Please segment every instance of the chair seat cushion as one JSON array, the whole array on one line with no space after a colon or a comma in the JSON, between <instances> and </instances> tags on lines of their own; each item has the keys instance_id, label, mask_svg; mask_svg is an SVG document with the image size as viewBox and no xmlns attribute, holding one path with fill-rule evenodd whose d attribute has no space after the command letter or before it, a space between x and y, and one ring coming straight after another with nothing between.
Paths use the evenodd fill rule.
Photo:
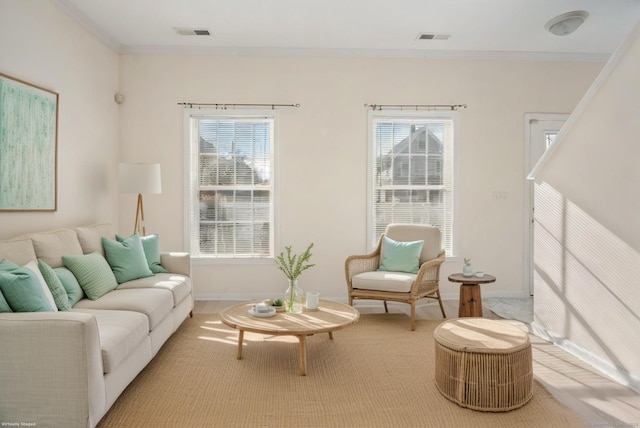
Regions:
<instances>
[{"instance_id":1,"label":"chair seat cushion","mask_svg":"<svg viewBox=\"0 0 640 428\"><path fill-rule=\"evenodd\" d=\"M366 272L355 275L352 279L352 287L356 289L363 289L380 291L403 292L409 292L414 281L417 275L403 272L374 271L372 272Z\"/></svg>"}]
</instances>

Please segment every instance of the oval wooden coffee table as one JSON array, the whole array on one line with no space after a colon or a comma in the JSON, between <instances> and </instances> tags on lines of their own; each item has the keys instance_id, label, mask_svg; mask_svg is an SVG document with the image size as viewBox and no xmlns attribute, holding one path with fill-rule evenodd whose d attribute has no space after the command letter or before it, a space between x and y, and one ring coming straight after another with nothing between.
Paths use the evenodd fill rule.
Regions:
<instances>
[{"instance_id":1,"label":"oval wooden coffee table","mask_svg":"<svg viewBox=\"0 0 640 428\"><path fill-rule=\"evenodd\" d=\"M299 341L299 355L300 375L306 376L306 337L321 333L329 333L329 338L333 339L332 332L343 328L357 322L359 318L359 312L351 306L337 302L320 299L319 304L319 310L306 311L301 314L293 314L279 311L274 317L256 317L249 314L248 310L258 302L244 303L223 310L220 314L221 321L228 326L239 330L237 355L237 359L242 359L242 352L243 340L245 331L268 335L287 335L296 336Z\"/></svg>"}]
</instances>

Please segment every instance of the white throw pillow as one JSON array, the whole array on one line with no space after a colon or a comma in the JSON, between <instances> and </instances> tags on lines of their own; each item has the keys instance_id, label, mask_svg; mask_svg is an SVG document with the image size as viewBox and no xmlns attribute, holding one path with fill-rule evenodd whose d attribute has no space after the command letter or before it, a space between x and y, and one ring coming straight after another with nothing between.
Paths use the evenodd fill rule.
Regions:
<instances>
[{"instance_id":1,"label":"white throw pillow","mask_svg":"<svg viewBox=\"0 0 640 428\"><path fill-rule=\"evenodd\" d=\"M54 299L52 294L43 277L36 262L35 261L31 261L24 266L24 267L34 272L37 277L44 294L50 304L53 311L58 311L57 306Z\"/></svg>"}]
</instances>

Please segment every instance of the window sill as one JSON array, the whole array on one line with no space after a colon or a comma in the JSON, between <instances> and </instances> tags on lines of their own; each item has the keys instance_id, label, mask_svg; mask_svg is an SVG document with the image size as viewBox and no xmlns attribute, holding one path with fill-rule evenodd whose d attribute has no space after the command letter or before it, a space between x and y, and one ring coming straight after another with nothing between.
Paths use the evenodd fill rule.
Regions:
<instances>
[{"instance_id":1,"label":"window sill","mask_svg":"<svg viewBox=\"0 0 640 428\"><path fill-rule=\"evenodd\" d=\"M192 265L204 266L219 265L274 265L274 258L222 258L200 257L192 257Z\"/></svg>"}]
</instances>

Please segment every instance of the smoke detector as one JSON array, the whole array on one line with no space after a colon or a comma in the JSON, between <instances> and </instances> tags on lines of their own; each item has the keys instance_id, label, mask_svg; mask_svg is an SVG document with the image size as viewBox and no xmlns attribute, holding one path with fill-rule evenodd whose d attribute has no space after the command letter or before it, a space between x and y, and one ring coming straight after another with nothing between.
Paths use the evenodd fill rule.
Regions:
<instances>
[{"instance_id":1,"label":"smoke detector","mask_svg":"<svg viewBox=\"0 0 640 428\"><path fill-rule=\"evenodd\" d=\"M184 36L210 36L210 32L208 29L198 28L194 28L176 27L174 29L177 34Z\"/></svg>"},{"instance_id":2,"label":"smoke detector","mask_svg":"<svg viewBox=\"0 0 640 428\"><path fill-rule=\"evenodd\" d=\"M559 15L552 19L545 25L545 29L551 33L558 36L564 36L572 33L582 25L589 15L587 11L572 11Z\"/></svg>"}]
</instances>

